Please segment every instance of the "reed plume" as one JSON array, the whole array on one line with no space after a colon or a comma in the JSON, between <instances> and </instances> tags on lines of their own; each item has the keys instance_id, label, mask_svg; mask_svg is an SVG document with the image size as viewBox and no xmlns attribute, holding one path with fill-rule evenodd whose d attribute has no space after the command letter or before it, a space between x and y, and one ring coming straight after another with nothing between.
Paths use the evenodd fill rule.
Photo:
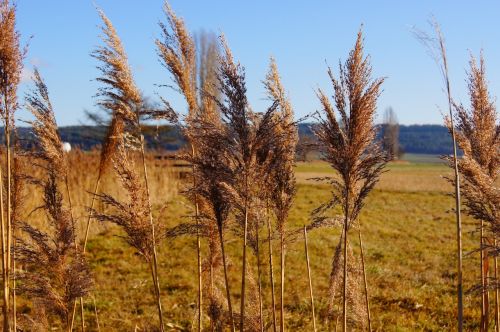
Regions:
<instances>
[{"instance_id":1,"label":"reed plume","mask_svg":"<svg viewBox=\"0 0 500 332\"><path fill-rule=\"evenodd\" d=\"M376 130L374 123L377 101L383 79L372 79L369 59L364 57L362 31L358 33L355 46L344 65L339 64L339 79L335 78L330 67L328 73L334 89L334 105L322 90L318 90L318 97L321 103L322 109L318 125L313 129L318 139L324 160L329 163L336 172L338 176L322 178L332 186L332 199L315 210L315 214L319 216L323 215L334 206L341 205L344 220L341 240L343 244L342 262L338 259L334 259L330 291L335 288L334 271L338 271L338 264L343 263L343 331L347 331L348 318L347 311L347 304L353 290L351 282L348 278L349 272L355 269L355 262L349 262L349 230L357 225L357 219L364 204L364 200L376 184L383 169L388 160L388 156L384 154L376 138Z\"/></svg>"},{"instance_id":2,"label":"reed plume","mask_svg":"<svg viewBox=\"0 0 500 332\"><path fill-rule=\"evenodd\" d=\"M269 186L269 200L276 218L276 225L280 238L280 267L281 272L280 285L280 331L284 331L285 327L284 314L284 292L285 270L285 246L286 224L296 191L296 183L293 168L295 164L295 154L298 137L297 125L294 121L294 115L292 107L281 81L275 60L271 57L270 67L265 79L264 83L268 97L278 106L278 111L275 115L272 130L271 155L267 174L269 174L267 186Z\"/></svg>"},{"instance_id":3,"label":"reed plume","mask_svg":"<svg viewBox=\"0 0 500 332\"><path fill-rule=\"evenodd\" d=\"M24 236L19 235L16 241L15 252L19 262L26 266L26 270L18 275L21 282L19 289L21 294L25 294L38 306L43 307L45 312L57 315L67 330L71 330L73 307L76 299L85 295L89 292L92 282L89 268L81 250L76 247L76 238L74 222L69 202L65 208L61 187L62 183L67 183L67 161L63 150L47 88L38 71L35 68L34 77L35 89L26 96L26 103L30 112L34 115L35 119L31 124L38 143L38 150L33 152L31 156L45 173L44 178L35 178L31 176L26 176L30 183L43 189L43 202L42 207L46 212L50 232L45 232L23 221L18 222ZM15 187L16 198L21 195L20 190L21 178ZM18 210L14 204L14 211Z\"/></svg>"},{"instance_id":4,"label":"reed plume","mask_svg":"<svg viewBox=\"0 0 500 332\"><path fill-rule=\"evenodd\" d=\"M454 104L455 112L455 128L457 143L463 152L463 156L459 161L458 166L466 181L463 185L463 194L468 213L476 219L485 221L493 225L498 223L497 209L492 205L495 201L495 188L494 183L498 176L500 165L500 158L498 152L500 148L500 132L496 107L489 94L485 72L484 60L481 56L479 66L475 59L471 57L468 84L471 105L470 110L460 104ZM446 126L451 129L452 123L449 116L446 120Z\"/></svg>"},{"instance_id":5,"label":"reed plume","mask_svg":"<svg viewBox=\"0 0 500 332\"><path fill-rule=\"evenodd\" d=\"M119 180L128 197L127 201L123 202L117 200L111 196L106 194L98 194L99 199L105 206L110 208L113 213L107 213L94 211L94 215L96 219L102 222L111 222L116 224L122 228L127 235L125 239L128 244L134 248L145 260L148 264L153 265L153 251L154 244L162 239L165 233L161 231L157 232L155 241L151 236L151 227L149 219L149 212L146 189L144 184L136 170L136 166L130 152L127 149L127 143L124 139L118 146L118 148L112 160L114 169ZM161 229L161 225L156 225L156 227Z\"/></svg>"},{"instance_id":6,"label":"reed plume","mask_svg":"<svg viewBox=\"0 0 500 332\"><path fill-rule=\"evenodd\" d=\"M91 200L90 211L94 208L95 200L103 174L111 163L114 155L125 131L130 124L134 122L135 116L134 111L136 106L141 103L141 96L139 91L135 85L124 48L111 21L105 16L104 12L99 10L99 14L104 23L102 28L103 36L101 37L104 45L98 47L91 55L101 63L98 68L104 76L95 79L105 85L99 89L96 97L100 98L97 104L103 109L111 113L111 119L107 127L100 154L98 173ZM85 252L88 239L92 217L91 212L88 216L85 232L83 247Z\"/></svg>"},{"instance_id":7,"label":"reed plume","mask_svg":"<svg viewBox=\"0 0 500 332\"><path fill-rule=\"evenodd\" d=\"M446 118L445 122L450 132L454 129L458 146L463 150L463 156L458 162L458 169L465 180L461 187L461 191L464 198L464 203L467 208L466 212L480 222L480 227L481 277L482 312L481 319L481 330L486 331L489 325L488 268L488 255L494 253L496 249L491 250L485 241L484 230L484 221L491 225L490 229L494 230L499 221L500 216L497 211L500 201L500 196L495 182L498 177L500 165L500 133L496 108L489 94L485 70L484 60L481 54L479 65L473 56L470 61L470 69L468 75L468 87L471 105L469 110L461 104L453 104L455 112L455 122L453 123L450 118ZM496 299L495 318L498 327L498 295ZM447 157L448 163L453 167L453 158ZM496 234L493 230L492 237L496 239ZM454 178L449 180L455 185ZM495 280L498 274L495 270Z\"/></svg>"},{"instance_id":8,"label":"reed plume","mask_svg":"<svg viewBox=\"0 0 500 332\"><path fill-rule=\"evenodd\" d=\"M16 7L7 0L0 0L0 112L4 125L4 131L6 154L5 160L6 178L6 198L2 195L1 200L2 209L1 213L2 231L2 264L3 296L3 326L4 330L9 330L11 325L9 304L10 292L9 280L12 272L11 266L13 262L11 252L13 233L12 216L12 183L11 164L12 156L11 135L15 128L14 119L14 113L18 108L17 89L21 79L22 63L27 49L21 49L20 42L20 36L16 28ZM15 326L16 318L13 316L13 322ZM3 187L4 183L0 183Z\"/></svg>"},{"instance_id":9,"label":"reed plume","mask_svg":"<svg viewBox=\"0 0 500 332\"><path fill-rule=\"evenodd\" d=\"M101 62L100 70L102 75L96 80L104 84L99 90L98 95L100 105L114 114L116 119L122 121L127 133L113 132L108 150L103 149L103 153L109 153L101 157L101 166L106 164L113 149L115 153L111 155L115 170L122 180L122 184L132 198L135 193L130 190L139 190L143 185L142 193L146 197L137 204L146 204L149 222L149 237L145 238L140 225L141 232L129 234L139 237L136 239L130 238L129 244L145 249L149 248L152 252L143 252L146 261L150 264L158 312L160 330L164 331L162 308L161 304L156 247L157 235L155 229L156 225L152 214L149 185L145 155L145 145L141 125L141 118L150 117L155 119L168 117L171 115L170 110L164 111L145 108L143 98L133 79L124 48L111 22L105 15L103 11L99 9L99 14L104 24L102 28L104 35L102 39L104 45L98 48L92 55ZM128 158L127 147L139 150L142 161L143 182L138 186L130 181L134 180L131 176L136 170L130 167L131 160L117 160L117 150L122 158ZM107 220L115 222L127 230L126 221L126 215L120 215L118 210L116 216L109 216ZM113 206L117 201L110 200L108 195L99 195L105 204ZM142 222L142 216L138 215L128 221L131 225ZM105 214L100 214L95 218L106 219ZM110 129L121 129L121 126L111 126ZM144 254L152 254L151 258ZM93 209L92 214L97 213Z\"/></svg>"}]
</instances>

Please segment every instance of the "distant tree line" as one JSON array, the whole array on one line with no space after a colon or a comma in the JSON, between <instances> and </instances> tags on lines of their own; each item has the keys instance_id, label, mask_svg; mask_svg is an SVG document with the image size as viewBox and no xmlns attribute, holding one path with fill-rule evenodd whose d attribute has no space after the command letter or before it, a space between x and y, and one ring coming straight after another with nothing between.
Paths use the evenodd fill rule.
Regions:
<instances>
[{"instance_id":1,"label":"distant tree line","mask_svg":"<svg viewBox=\"0 0 500 332\"><path fill-rule=\"evenodd\" d=\"M441 125L397 125L398 129L397 135L394 128L382 124L379 128L379 136L383 144L395 146L394 137L390 136L396 136L399 143L395 149L397 157L403 151L406 153L412 153L441 155L453 153L450 148L451 140L447 128ZM73 146L84 150L88 150L98 147L104 134L104 127L100 126L93 126L80 125L74 126L59 127L59 131L63 141L68 142ZM147 126L144 131L145 138L149 146L154 149L172 151L178 150L184 146L186 142L179 129L173 126L166 125L164 126ZM303 123L299 125L299 132L300 140L297 149L298 159L304 159L304 154L312 153L312 146L314 142L314 137L312 133L313 123ZM27 148L35 147L35 141L31 128L27 127L17 128L20 143ZM384 125L386 127L385 144L384 141ZM3 135L3 128L0 128L0 134Z\"/></svg>"}]
</instances>

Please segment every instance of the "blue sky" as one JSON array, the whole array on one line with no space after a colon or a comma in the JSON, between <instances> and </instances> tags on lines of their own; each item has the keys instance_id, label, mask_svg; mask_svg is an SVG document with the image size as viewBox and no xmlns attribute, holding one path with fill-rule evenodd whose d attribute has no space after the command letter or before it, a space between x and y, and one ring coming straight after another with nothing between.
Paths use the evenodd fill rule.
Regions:
<instances>
[{"instance_id":1,"label":"blue sky","mask_svg":"<svg viewBox=\"0 0 500 332\"><path fill-rule=\"evenodd\" d=\"M276 58L285 85L290 94L297 116L301 117L318 109L319 104L314 91L319 87L331 92L326 70L328 64L337 69L339 59L345 60L354 43L359 26L364 24L365 50L371 57L374 75L387 77L378 105L380 121L385 108L392 106L403 124L442 123L441 110L446 109L446 101L438 68L410 32L413 26L428 30L428 20L432 14L441 24L447 42L453 93L457 100L467 103L465 75L470 52L477 55L483 48L491 91L495 96L500 81L500 45L500 30L496 24L500 13L500 3L493 1L443 1L434 0L412 1L325 1L265 0L243 1L227 0L207 1L171 0L170 3L176 13L184 18L189 29L194 32L203 29L225 34L235 56L246 68L249 99L255 111L261 110L268 105L261 82L267 70L269 55ZM25 42L30 38L21 96L29 85L29 75L34 65L38 66L48 85L59 124L64 125L78 124L84 121L83 109L93 110L95 101L93 97L99 85L94 80L97 75L96 62L89 54L99 42L99 20L94 4L102 8L113 22L126 48L137 83L147 96L159 94L170 101L183 113L185 105L176 92L157 85L172 83L169 74L159 63L154 44L154 39L160 36L159 21L164 19L161 0L138 1L134 0L18 0L18 27ZM20 110L17 118L28 119L28 115Z\"/></svg>"}]
</instances>

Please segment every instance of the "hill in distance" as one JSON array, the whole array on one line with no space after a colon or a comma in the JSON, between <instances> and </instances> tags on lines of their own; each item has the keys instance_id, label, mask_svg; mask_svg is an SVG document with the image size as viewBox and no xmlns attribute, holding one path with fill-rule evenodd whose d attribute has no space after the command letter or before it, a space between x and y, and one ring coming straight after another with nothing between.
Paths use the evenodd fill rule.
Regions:
<instances>
[{"instance_id":1,"label":"hill in distance","mask_svg":"<svg viewBox=\"0 0 500 332\"><path fill-rule=\"evenodd\" d=\"M436 155L440 154L452 154L452 148L451 138L446 127L439 125L401 125L399 134L400 144L406 153L411 153ZM94 126L68 126L60 127L59 131L63 141L68 142L73 146L85 150L89 150L100 145L105 134L106 127ZM153 126L145 128L145 137L148 143L148 147L154 149L170 151L174 151L183 147L187 143L178 127L166 125L167 126ZM18 134L23 146L29 148L35 146L35 139L32 131L30 127L19 127ZM315 124L307 123L301 123L299 126L299 136L302 140L307 137L312 138L313 136L312 128ZM0 132L3 138L3 128L0 128Z\"/></svg>"}]
</instances>

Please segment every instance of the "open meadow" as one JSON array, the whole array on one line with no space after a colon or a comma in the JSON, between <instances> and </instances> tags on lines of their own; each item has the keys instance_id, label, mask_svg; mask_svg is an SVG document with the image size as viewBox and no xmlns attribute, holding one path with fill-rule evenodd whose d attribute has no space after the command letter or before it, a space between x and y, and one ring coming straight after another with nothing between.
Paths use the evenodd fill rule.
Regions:
<instances>
[{"instance_id":1,"label":"open meadow","mask_svg":"<svg viewBox=\"0 0 500 332\"><path fill-rule=\"evenodd\" d=\"M440 163L402 162L390 163L361 216L374 331L442 331L452 329L456 318L455 291L454 284L456 273L454 248L455 226L452 213L453 199L448 195L451 187L442 177L451 173L449 168ZM88 246L88 257L95 280L94 290L85 300L85 317L90 330L96 330L95 312L97 308L101 331L154 331L156 313L149 270L132 249L125 245L122 231L116 226L101 224L92 231ZM196 274L196 243L194 238L182 237L164 241L159 247L159 276L167 330L190 331L196 324L197 279ZM301 238L287 248L286 264L288 268L285 295L286 323L289 329L295 331L311 329L310 310L303 242ZM172 227L189 218L191 206L178 193L184 186L171 162L149 158L154 196L154 211L167 226ZM297 164L298 191L290 216L289 229L298 228L310 222L310 212L329 197L329 190L325 185L316 183L309 178L331 174L329 166L321 161ZM322 313L325 309L329 277L334 249L339 239L340 229L312 230L308 237L316 308L322 323ZM98 159L96 155L72 153L71 187L80 189L72 191L79 228L83 232L86 212L83 207L89 205L94 173ZM241 239L228 234L228 252L231 282L238 285L241 269L239 264ZM477 297L466 296L465 323L468 330L476 330L479 312ZM479 278L474 268L479 256L473 253L465 256L464 264L466 289L472 287ZM476 248L473 233L477 227L468 219L464 219L464 248L466 253ZM265 317L269 322L270 294L267 268L263 268L263 286ZM119 194L117 184L110 175L102 188L103 192ZM318 330L327 330L326 326L319 323ZM359 251L358 243L354 240L354 250ZM36 196L30 196L30 202L36 202ZM236 286L233 298L238 299ZM264 262L267 253L261 252Z\"/></svg>"}]
</instances>

